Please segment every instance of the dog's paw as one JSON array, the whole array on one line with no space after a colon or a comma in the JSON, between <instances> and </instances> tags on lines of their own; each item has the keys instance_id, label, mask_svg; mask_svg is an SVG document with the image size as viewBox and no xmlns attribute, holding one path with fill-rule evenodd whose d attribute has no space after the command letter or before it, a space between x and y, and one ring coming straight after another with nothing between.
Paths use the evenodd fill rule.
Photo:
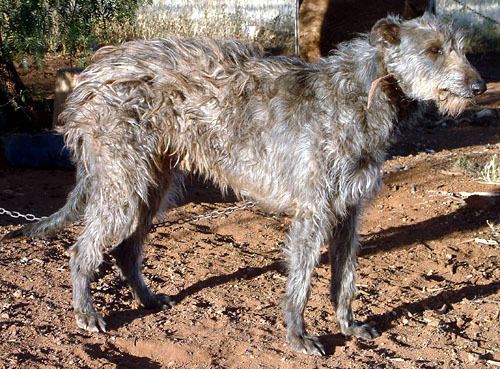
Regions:
<instances>
[{"instance_id":1,"label":"dog's paw","mask_svg":"<svg viewBox=\"0 0 500 369\"><path fill-rule=\"evenodd\" d=\"M310 355L322 356L326 356L325 350L323 346L319 341L318 337L314 336L294 336L288 338L289 345L294 351Z\"/></svg>"},{"instance_id":2,"label":"dog's paw","mask_svg":"<svg viewBox=\"0 0 500 369\"><path fill-rule=\"evenodd\" d=\"M76 323L78 327L89 332L98 333L99 331L106 332L106 324L102 316L97 313L87 313L75 312Z\"/></svg>"},{"instance_id":3,"label":"dog's paw","mask_svg":"<svg viewBox=\"0 0 500 369\"><path fill-rule=\"evenodd\" d=\"M352 336L365 339L374 339L380 335L376 329L367 324L363 324L358 322L353 322L344 329L342 329L342 333L346 336Z\"/></svg>"},{"instance_id":4,"label":"dog's paw","mask_svg":"<svg viewBox=\"0 0 500 369\"><path fill-rule=\"evenodd\" d=\"M159 309L163 310L171 307L175 305L175 301L173 300L168 296L164 294L154 294L149 297L148 301L147 301L143 303L144 308L149 309Z\"/></svg>"}]
</instances>

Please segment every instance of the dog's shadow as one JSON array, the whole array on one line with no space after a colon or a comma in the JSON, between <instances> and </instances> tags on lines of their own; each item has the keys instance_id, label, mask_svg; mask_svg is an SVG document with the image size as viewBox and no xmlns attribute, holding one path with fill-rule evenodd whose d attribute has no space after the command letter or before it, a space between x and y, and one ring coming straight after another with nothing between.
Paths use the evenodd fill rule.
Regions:
<instances>
[{"instance_id":1,"label":"dog's shadow","mask_svg":"<svg viewBox=\"0 0 500 369\"><path fill-rule=\"evenodd\" d=\"M385 252L395 249L407 247L415 243L421 243L426 244L427 241L438 240L447 235L457 232L471 231L479 228L486 224L487 221L498 218L494 210L490 212L486 211L478 212L465 206L454 212L431 218L415 224L411 224L388 228L376 233L370 233L363 235L364 241L362 247L361 256Z\"/></svg>"},{"instance_id":2,"label":"dog's shadow","mask_svg":"<svg viewBox=\"0 0 500 369\"><path fill-rule=\"evenodd\" d=\"M447 234L466 229L471 230L477 228L490 218L490 214L486 212L472 215L471 210L466 208L461 208L453 213L430 219L416 224L391 228L375 234L368 235L368 239L363 245L367 248L361 252L361 256L385 252L395 248L407 247L417 242L423 242L441 238ZM492 295L500 289L500 283L494 282L486 285L469 285L456 290L447 290L430 297L410 303L405 303L385 313L368 317L367 321L373 321L381 334L393 327L395 321L408 311L414 313L440 308L445 303L451 304L459 302L465 298L470 299ZM232 282L238 280L249 280L272 271L286 275L286 267L282 261L275 261L263 267L243 267L232 273L209 277L193 284L172 297L177 304L181 304L187 297L194 295L203 290ZM109 329L114 330L127 325L133 321L158 312L158 310L134 309L119 310L109 313L107 320ZM345 345L346 340L341 334L328 334L320 337L320 341L327 347L334 351L334 347ZM320 263L328 263L328 252L321 254ZM384 245L379 247L373 247L376 245ZM326 354L332 354L332 350Z\"/></svg>"},{"instance_id":3,"label":"dog's shadow","mask_svg":"<svg viewBox=\"0 0 500 369\"><path fill-rule=\"evenodd\" d=\"M382 314L369 316L366 320L375 323L375 327L380 333L384 333L394 326L394 322L407 313L417 314L427 310L435 310L441 307L444 303L451 304L457 303L465 299L472 300L479 298L483 298L497 293L500 289L500 282L491 282L493 283L482 285L469 285L456 290L448 290L421 300L410 303L404 303L393 309L389 310ZM204 281L197 282L174 297L178 303L191 294L201 290L206 287L210 287L239 279L249 279L254 278L270 270L281 270L282 264L276 262L264 268L249 268L250 270L241 269L234 273L217 277L212 277ZM129 309L124 311L116 311L112 313L107 317L108 327L111 330L116 330L127 325L136 319L140 319L148 315L158 313L158 310L151 310L141 309L133 310ZM326 355L329 356L334 354L336 347L345 346L349 338L339 334L328 334L319 336L319 340L323 345L326 351Z\"/></svg>"},{"instance_id":4,"label":"dog's shadow","mask_svg":"<svg viewBox=\"0 0 500 369\"><path fill-rule=\"evenodd\" d=\"M184 299L205 289L214 287L238 280L249 280L271 271L276 271L285 276L285 267L282 261L276 261L264 267L247 267L241 268L234 272L229 274L214 276L197 282L181 291L177 295L169 296L177 305L181 304ZM117 310L110 313L106 319L107 325L110 330L116 330L124 326L129 324L133 321L149 315L158 313L160 309L150 309L139 308L133 309Z\"/></svg>"},{"instance_id":5,"label":"dog's shadow","mask_svg":"<svg viewBox=\"0 0 500 369\"><path fill-rule=\"evenodd\" d=\"M104 347L98 344L84 344L84 350L91 358L98 359L104 359L116 365L120 368L131 368L154 369L159 369L164 367L161 364L147 357L136 356L126 352L108 341Z\"/></svg>"}]
</instances>

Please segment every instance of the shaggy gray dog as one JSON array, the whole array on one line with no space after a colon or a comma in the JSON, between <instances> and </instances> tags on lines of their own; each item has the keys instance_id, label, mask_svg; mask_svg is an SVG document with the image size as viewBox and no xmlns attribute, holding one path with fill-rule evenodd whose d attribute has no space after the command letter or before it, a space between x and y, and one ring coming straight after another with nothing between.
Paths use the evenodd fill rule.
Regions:
<instances>
[{"instance_id":1,"label":"shaggy gray dog","mask_svg":"<svg viewBox=\"0 0 500 369\"><path fill-rule=\"evenodd\" d=\"M211 40L173 39L128 42L120 46L103 48L97 52L94 62L83 73L60 118L67 147L72 150L77 168L77 183L63 208L48 218L20 231L29 236L52 232L83 216L84 230L71 251L71 270L73 285L73 304L78 326L89 331L105 330L105 323L93 306L89 288L91 278L103 260L103 252L111 252L139 302L146 307L167 307L171 302L167 296L153 294L145 284L141 272L143 243L163 196L177 190L179 172L192 171L210 179L224 190L231 188L238 195L274 212L285 212L293 216L285 248L289 272L284 301L284 311L288 341L293 350L310 354L325 354L317 337L306 334L303 315L310 291L311 276L319 258L321 244L328 244L332 266L331 295L341 332L345 335L369 338L377 336L375 329L354 320L351 305L355 287L355 260L358 247L357 226L361 208L379 190L385 153L399 120L406 118L413 101L434 101L443 113L459 114L475 96L485 91L485 84L464 56L462 35L430 15L404 22L396 17L388 17L377 22L369 34L341 45L332 55L316 64L308 64L294 58L265 56L260 50L234 41L216 42Z\"/></svg>"}]
</instances>

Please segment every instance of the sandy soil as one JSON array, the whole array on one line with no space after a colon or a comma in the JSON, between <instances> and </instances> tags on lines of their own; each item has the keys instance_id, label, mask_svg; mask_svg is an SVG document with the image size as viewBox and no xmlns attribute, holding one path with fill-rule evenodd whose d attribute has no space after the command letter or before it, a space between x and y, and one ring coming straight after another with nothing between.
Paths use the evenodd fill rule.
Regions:
<instances>
[{"instance_id":1,"label":"sandy soil","mask_svg":"<svg viewBox=\"0 0 500 369\"><path fill-rule=\"evenodd\" d=\"M117 277L111 260L104 261L99 280L92 285L96 306L106 317L108 333L90 334L76 329L71 308L71 290L66 250L76 241L80 228L77 224L53 238L1 241L0 249L0 368L294 368L493 368L500 366L500 253L499 202L483 197L464 199L460 192L492 191L500 193L500 186L486 184L455 164L460 158L481 164L500 152L500 83L489 83L490 91L475 109L492 108L490 117L476 119L472 111L458 121L448 120L429 122L404 135L392 149L384 171L385 186L379 197L366 209L360 230L364 239L360 253L357 284L359 292L353 307L357 318L374 324L382 335L373 341L345 338L339 333L328 297L329 269L325 249L313 280L313 292L305 315L309 332L319 335L328 352L327 357L311 357L291 352L285 344L285 333L280 306L286 278L281 249L288 218L263 214L257 209L249 209L192 224L175 221L234 205L234 197L223 198L217 190L193 178L189 180L186 201L167 216L173 222L157 228L147 241L144 274L155 291L173 296L178 305L164 311L149 311L138 307L127 288ZM0 162L0 207L47 216L60 207L74 182L72 171L19 169ZM0 237L19 226L19 220L0 215Z\"/></svg>"},{"instance_id":2,"label":"sandy soil","mask_svg":"<svg viewBox=\"0 0 500 369\"><path fill-rule=\"evenodd\" d=\"M195 224L175 224L159 227L151 236L146 246L145 276L156 291L172 295L179 303L167 311L148 311L137 307L126 288L115 275L111 261L107 260L93 289L96 305L105 316L110 330L104 334L89 334L76 329L70 306L71 292L66 250L76 239L80 227L71 227L54 238L3 242L0 251L0 368L376 368L472 368L489 367L488 360L499 361L499 280L500 234L486 224L499 223L498 204L476 201L465 204L458 192L499 191L500 187L481 183L453 164L461 157L480 163L500 152L499 112L494 110L494 117L485 121L464 118L459 125L449 120L435 126L421 127L405 137L391 150L392 158L385 165L385 188L375 202L366 209L361 230L364 240L359 262L358 296L354 305L357 318L373 323L383 334L373 341L344 338L339 334L327 295L329 272L325 253L314 277L312 298L306 312L308 329L321 337L330 354L325 358L309 357L291 352L284 343L285 332L279 306L286 279L281 248L288 220L280 216L267 216L253 208ZM6 208L46 215L60 207L73 181L73 173L64 171L19 169L3 166L0 176L0 204ZM173 221L227 207L235 200L225 199L214 189L191 179L185 203L168 216ZM1 235L17 227L17 220L1 216ZM488 95L483 100L490 105L499 103Z\"/></svg>"},{"instance_id":3,"label":"sandy soil","mask_svg":"<svg viewBox=\"0 0 500 369\"><path fill-rule=\"evenodd\" d=\"M481 164L500 151L500 135L498 111L492 110L494 116L486 120L463 118L460 124L450 120L416 129L393 147L385 168L385 188L375 202L366 209L361 230L364 240L359 262L358 296L354 305L357 318L373 323L383 334L373 341L344 338L339 334L327 295L329 272L325 253L314 277L312 297L306 312L308 330L320 336L330 355L324 358L310 357L290 352L284 343L285 332L279 306L285 280L281 247L288 220L280 216L269 216L252 209L193 224L176 224L176 220L233 205L234 198L223 199L217 190L191 179L185 203L168 216L175 224L160 227L151 235L146 247L145 276L156 291L172 295L179 303L166 311L148 311L137 307L126 288L115 275L111 261L107 260L93 289L96 305L105 316L110 330L104 334L89 334L76 329L70 307L71 294L66 249L75 241L80 227L71 227L54 238L2 242L0 250L0 368L317 368L471 368L490 367L487 360L499 361L499 281L500 233L486 223L499 224L498 204L481 201L463 202L458 192L500 191L499 186L484 184L453 165L461 157ZM44 216L60 207L73 183L73 172L11 168L4 165L0 175L0 203L3 207ZM18 221L1 216L1 235L17 227ZM498 89L482 100L491 106L498 106Z\"/></svg>"}]
</instances>

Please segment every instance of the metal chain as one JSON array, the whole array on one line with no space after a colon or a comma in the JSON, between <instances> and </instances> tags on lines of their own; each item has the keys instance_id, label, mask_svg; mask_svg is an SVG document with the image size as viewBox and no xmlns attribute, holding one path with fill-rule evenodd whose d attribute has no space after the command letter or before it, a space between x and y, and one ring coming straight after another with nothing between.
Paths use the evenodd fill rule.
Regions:
<instances>
[{"instance_id":1,"label":"metal chain","mask_svg":"<svg viewBox=\"0 0 500 369\"><path fill-rule=\"evenodd\" d=\"M5 215L9 216L13 218L22 218L28 221L37 221L45 218L47 217L36 217L35 215L31 214L23 214L16 211L10 211L6 209L0 207L0 215Z\"/></svg>"},{"instance_id":2,"label":"metal chain","mask_svg":"<svg viewBox=\"0 0 500 369\"><path fill-rule=\"evenodd\" d=\"M156 223L152 225L152 231L159 227L163 225L168 225L189 223L196 222L207 219L213 219L221 216L230 214L236 211L239 211L251 208L256 205L251 201L247 201L240 205L236 205L222 210L217 210L206 214L198 215L183 219L179 219L174 221L167 221ZM6 209L0 207L0 215L5 215L9 216L13 218L23 218L28 221L37 221L48 217L37 217L32 214L22 214L16 211L10 211Z\"/></svg>"},{"instance_id":3,"label":"metal chain","mask_svg":"<svg viewBox=\"0 0 500 369\"><path fill-rule=\"evenodd\" d=\"M192 217L170 221L164 221L156 223L151 226L151 231L155 231L158 228L165 225L183 224L188 223L192 223L208 219L213 219L217 218L221 216L230 214L234 212L248 209L254 207L255 205L252 201L247 201L239 205L237 205L220 210L216 210L206 214L192 216Z\"/></svg>"}]
</instances>

